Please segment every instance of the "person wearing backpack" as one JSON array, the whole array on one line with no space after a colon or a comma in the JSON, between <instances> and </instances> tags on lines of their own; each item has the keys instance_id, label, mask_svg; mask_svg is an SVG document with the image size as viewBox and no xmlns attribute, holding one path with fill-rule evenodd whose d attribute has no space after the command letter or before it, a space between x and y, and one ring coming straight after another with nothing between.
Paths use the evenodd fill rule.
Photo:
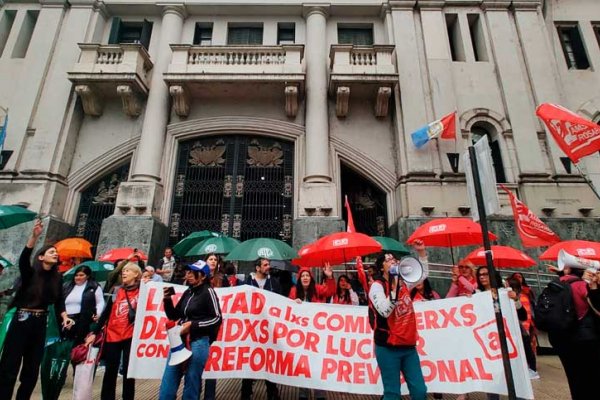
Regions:
<instances>
[{"instance_id":1,"label":"person wearing backpack","mask_svg":"<svg viewBox=\"0 0 600 400\"><path fill-rule=\"evenodd\" d=\"M597 317L592 311L588 302L588 284L582 279L584 269L565 267L563 272L559 279L549 283L539 297L535 310L535 318L538 328L548 332L549 341L559 357L566 374L572 399L577 400L596 398L598 394L596 380L600 373L600 337L597 326Z\"/></svg>"}]
</instances>

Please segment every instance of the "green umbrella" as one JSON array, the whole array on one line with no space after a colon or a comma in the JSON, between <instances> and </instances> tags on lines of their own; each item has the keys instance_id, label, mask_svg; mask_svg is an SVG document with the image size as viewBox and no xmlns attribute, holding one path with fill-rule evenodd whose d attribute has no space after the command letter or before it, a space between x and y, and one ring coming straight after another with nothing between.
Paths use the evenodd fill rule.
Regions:
<instances>
[{"instance_id":1,"label":"green umbrella","mask_svg":"<svg viewBox=\"0 0 600 400\"><path fill-rule=\"evenodd\" d=\"M205 240L199 243L190 249L184 256L197 256L209 254L213 253L218 254L228 254L241 243L237 240L226 236L221 236L217 237L212 237Z\"/></svg>"},{"instance_id":2,"label":"green umbrella","mask_svg":"<svg viewBox=\"0 0 600 400\"><path fill-rule=\"evenodd\" d=\"M391 252L401 256L410 255L410 250L400 242L392 238L381 236L373 236L371 237L382 245L382 251Z\"/></svg>"},{"instance_id":3,"label":"green umbrella","mask_svg":"<svg viewBox=\"0 0 600 400\"><path fill-rule=\"evenodd\" d=\"M0 258L0 266L4 268L12 267L15 264L13 264L9 261L3 257L1 255Z\"/></svg>"},{"instance_id":4,"label":"green umbrella","mask_svg":"<svg viewBox=\"0 0 600 400\"><path fill-rule=\"evenodd\" d=\"M87 266L91 269L93 274L93 278L98 282L102 282L107 281L108 275L112 272L114 268L113 264L108 262L94 261L87 261L72 268L65 272L63 276L63 280L71 280L75 274L75 270L80 266Z\"/></svg>"},{"instance_id":5,"label":"green umbrella","mask_svg":"<svg viewBox=\"0 0 600 400\"><path fill-rule=\"evenodd\" d=\"M25 208L19 206L5 205L0 205L0 229L6 229L16 225L34 220L37 216L37 214Z\"/></svg>"},{"instance_id":6,"label":"green umbrella","mask_svg":"<svg viewBox=\"0 0 600 400\"><path fill-rule=\"evenodd\" d=\"M177 243L173 248L174 253L180 256L185 255L191 248L205 240L212 237L217 237L221 234L206 230L203 230L192 233Z\"/></svg>"},{"instance_id":7,"label":"green umbrella","mask_svg":"<svg viewBox=\"0 0 600 400\"><path fill-rule=\"evenodd\" d=\"M261 258L265 258L273 260L290 260L298 257L297 253L286 243L277 239L263 238L258 238L245 241L238 246L232 251L228 255L224 260L253 261Z\"/></svg>"}]
</instances>

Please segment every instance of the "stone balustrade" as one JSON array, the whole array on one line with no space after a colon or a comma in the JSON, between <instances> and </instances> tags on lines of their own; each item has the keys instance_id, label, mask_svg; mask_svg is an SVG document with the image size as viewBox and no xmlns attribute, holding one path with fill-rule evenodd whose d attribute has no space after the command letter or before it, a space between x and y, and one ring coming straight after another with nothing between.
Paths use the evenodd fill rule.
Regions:
<instances>
[{"instance_id":1,"label":"stone balustrade","mask_svg":"<svg viewBox=\"0 0 600 400\"><path fill-rule=\"evenodd\" d=\"M330 63L331 72L335 74L396 74L396 68L393 62L393 57L394 46L390 45L357 46L353 45L341 45L335 44L331 46L330 55Z\"/></svg>"},{"instance_id":2,"label":"stone balustrade","mask_svg":"<svg viewBox=\"0 0 600 400\"><path fill-rule=\"evenodd\" d=\"M303 73L302 61L304 46L300 45L260 46L204 46L182 45L172 45L173 57L168 72L176 74L186 73L195 74L209 73L226 74L298 74Z\"/></svg>"},{"instance_id":3,"label":"stone balustrade","mask_svg":"<svg viewBox=\"0 0 600 400\"><path fill-rule=\"evenodd\" d=\"M75 84L75 92L81 97L85 114L96 116L100 116L103 111L104 102L117 95L122 99L124 112L131 117L137 117L141 112L142 107L141 100L148 94L150 73L153 65L145 48L139 44L130 44L108 45L82 43L78 45L81 50L80 58L68 74L69 80Z\"/></svg>"}]
</instances>

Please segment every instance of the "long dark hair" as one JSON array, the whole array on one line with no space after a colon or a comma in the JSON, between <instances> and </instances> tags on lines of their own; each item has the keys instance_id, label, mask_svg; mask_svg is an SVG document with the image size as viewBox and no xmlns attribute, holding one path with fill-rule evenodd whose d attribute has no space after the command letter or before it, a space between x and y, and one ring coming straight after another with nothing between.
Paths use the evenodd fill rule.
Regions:
<instances>
[{"instance_id":1,"label":"long dark hair","mask_svg":"<svg viewBox=\"0 0 600 400\"><path fill-rule=\"evenodd\" d=\"M304 270L299 274L298 279L296 285L296 298L306 301L312 301L312 299L316 294L316 284L314 279L312 275L309 270ZM306 288L306 293L300 279L304 272L308 273L311 279L307 289Z\"/></svg>"},{"instance_id":2,"label":"long dark hair","mask_svg":"<svg viewBox=\"0 0 600 400\"><path fill-rule=\"evenodd\" d=\"M510 278L514 278L519 279L515 277L517 276L515 275L519 275L521 276L521 280L520 284L522 287L526 287L528 288L529 286L524 275L523 274L519 272L514 272L510 277Z\"/></svg>"},{"instance_id":3,"label":"long dark hair","mask_svg":"<svg viewBox=\"0 0 600 400\"><path fill-rule=\"evenodd\" d=\"M423 297L428 300L434 300L435 298L433 294L433 290L431 286L430 282L427 278L422 281L423 287ZM411 291L410 293L411 299L414 299L418 291L416 286Z\"/></svg>"},{"instance_id":4,"label":"long dark hair","mask_svg":"<svg viewBox=\"0 0 600 400\"><path fill-rule=\"evenodd\" d=\"M61 274L58 271L58 262L53 264L50 270L46 272L43 268L43 262L39 258L43 256L49 250L56 247L53 245L48 244L43 246L35 255L32 266L32 268L40 273L48 273L48 276L41 279L47 279L49 282L48 288L52 291L53 297L58 300L61 296L63 294L59 291L62 286L61 282L62 278ZM36 292L35 297L39 299L43 296L42 290L44 285L35 285Z\"/></svg>"},{"instance_id":5,"label":"long dark hair","mask_svg":"<svg viewBox=\"0 0 600 400\"><path fill-rule=\"evenodd\" d=\"M488 274L489 274L488 278L490 282L490 287L492 282L491 277L491 272L488 268L487 266L482 266L477 268L476 275L477 286L479 290L483 292L487 290L480 282L479 278L481 274L481 270L484 269L488 270ZM500 274L496 271L496 282L501 288L502 283L502 279Z\"/></svg>"},{"instance_id":6,"label":"long dark hair","mask_svg":"<svg viewBox=\"0 0 600 400\"><path fill-rule=\"evenodd\" d=\"M336 292L338 299L342 299L344 303L349 303L351 302L350 295L350 291L349 289L345 289L340 287L340 281L345 278L346 282L350 283L350 280L348 276L344 274L343 274L338 277Z\"/></svg>"}]
</instances>

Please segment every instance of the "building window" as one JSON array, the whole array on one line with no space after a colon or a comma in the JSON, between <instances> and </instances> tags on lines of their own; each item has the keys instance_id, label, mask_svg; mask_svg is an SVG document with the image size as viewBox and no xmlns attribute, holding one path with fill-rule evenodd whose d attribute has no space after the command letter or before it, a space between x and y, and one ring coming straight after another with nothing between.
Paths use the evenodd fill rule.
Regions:
<instances>
[{"instance_id":1,"label":"building window","mask_svg":"<svg viewBox=\"0 0 600 400\"><path fill-rule=\"evenodd\" d=\"M486 46L485 37L483 31L482 25L479 14L468 14L467 17L471 39L475 60L476 61L489 61Z\"/></svg>"},{"instance_id":2,"label":"building window","mask_svg":"<svg viewBox=\"0 0 600 400\"><path fill-rule=\"evenodd\" d=\"M569 69L588 69L590 66L589 62L579 28L577 24L571 24L569 25L561 25L557 26L557 30L567 65Z\"/></svg>"},{"instance_id":3,"label":"building window","mask_svg":"<svg viewBox=\"0 0 600 400\"><path fill-rule=\"evenodd\" d=\"M499 141L497 139L497 135L493 134L494 130L492 126L484 122L477 122L471 127L472 141L473 145L484 136L488 135L489 147L490 145L492 159L497 183L506 183L506 180Z\"/></svg>"},{"instance_id":4,"label":"building window","mask_svg":"<svg viewBox=\"0 0 600 400\"><path fill-rule=\"evenodd\" d=\"M28 10L23 21L20 31L12 53L12 58L25 58L33 33L39 15L39 11L33 10Z\"/></svg>"},{"instance_id":5,"label":"building window","mask_svg":"<svg viewBox=\"0 0 600 400\"><path fill-rule=\"evenodd\" d=\"M452 61L466 61L464 47L462 38L457 14L446 14L445 16L448 34L450 50L452 59Z\"/></svg>"},{"instance_id":6,"label":"building window","mask_svg":"<svg viewBox=\"0 0 600 400\"><path fill-rule=\"evenodd\" d=\"M5 10L0 21L0 58L2 55L11 30L13 25L16 14L16 10Z\"/></svg>"},{"instance_id":7,"label":"building window","mask_svg":"<svg viewBox=\"0 0 600 400\"><path fill-rule=\"evenodd\" d=\"M112 23L109 39L109 44L140 44L148 50L152 31L152 22L145 20L141 22L126 21L122 21L121 18L114 17Z\"/></svg>"},{"instance_id":8,"label":"building window","mask_svg":"<svg viewBox=\"0 0 600 400\"><path fill-rule=\"evenodd\" d=\"M593 27L594 32L599 46L600 46L600 23L596 24L594 24Z\"/></svg>"},{"instance_id":9,"label":"building window","mask_svg":"<svg viewBox=\"0 0 600 400\"><path fill-rule=\"evenodd\" d=\"M373 29L372 25L366 25L338 25L338 44L344 44L359 45L370 46L374 44L373 37Z\"/></svg>"},{"instance_id":10,"label":"building window","mask_svg":"<svg viewBox=\"0 0 600 400\"><path fill-rule=\"evenodd\" d=\"M208 46L212 45L212 33L213 27L212 23L197 23L195 29L194 37L193 42L194 45Z\"/></svg>"},{"instance_id":11,"label":"building window","mask_svg":"<svg viewBox=\"0 0 600 400\"><path fill-rule=\"evenodd\" d=\"M278 31L277 42L279 45L288 44L295 44L295 23L278 23Z\"/></svg>"},{"instance_id":12,"label":"building window","mask_svg":"<svg viewBox=\"0 0 600 400\"><path fill-rule=\"evenodd\" d=\"M228 37L227 41L229 45L262 45L263 41L263 29L262 25L258 26L254 25L255 26L229 26L228 31Z\"/></svg>"}]
</instances>

